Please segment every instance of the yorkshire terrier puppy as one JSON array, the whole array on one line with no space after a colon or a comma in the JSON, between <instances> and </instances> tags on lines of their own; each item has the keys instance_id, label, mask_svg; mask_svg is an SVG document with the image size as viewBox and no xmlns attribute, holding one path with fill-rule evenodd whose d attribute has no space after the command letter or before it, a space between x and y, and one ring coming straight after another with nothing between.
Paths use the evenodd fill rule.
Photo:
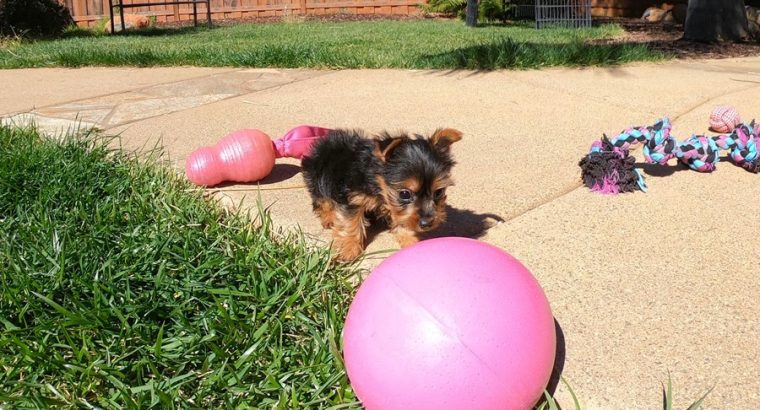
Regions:
<instances>
[{"instance_id":1,"label":"yorkshire terrier puppy","mask_svg":"<svg viewBox=\"0 0 760 410\"><path fill-rule=\"evenodd\" d=\"M314 144L310 153L302 161L303 174L312 200L313 209L324 227L332 230L333 244L339 260L352 261L364 251L368 217L384 218L400 245L404 247L419 241L419 235L438 227L446 218L446 189L453 184L450 174L454 164L449 147L463 137L461 132L452 128L437 129L430 137L404 134L392 135L385 132L371 139L361 131L341 129L332 131Z\"/></svg>"}]
</instances>

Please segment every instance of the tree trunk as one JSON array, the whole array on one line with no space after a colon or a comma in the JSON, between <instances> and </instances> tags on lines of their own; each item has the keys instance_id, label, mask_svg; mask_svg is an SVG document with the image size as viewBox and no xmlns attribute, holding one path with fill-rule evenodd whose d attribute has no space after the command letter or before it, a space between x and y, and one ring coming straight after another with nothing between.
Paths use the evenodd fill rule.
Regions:
<instances>
[{"instance_id":1,"label":"tree trunk","mask_svg":"<svg viewBox=\"0 0 760 410\"><path fill-rule=\"evenodd\" d=\"M466 13L466 25L474 28L477 24L478 10L478 0L467 0Z\"/></svg>"},{"instance_id":2,"label":"tree trunk","mask_svg":"<svg viewBox=\"0 0 760 410\"><path fill-rule=\"evenodd\" d=\"M689 0L687 15L684 27L684 39L703 42L730 41L745 40L748 36L748 23L746 15L744 0Z\"/></svg>"}]
</instances>

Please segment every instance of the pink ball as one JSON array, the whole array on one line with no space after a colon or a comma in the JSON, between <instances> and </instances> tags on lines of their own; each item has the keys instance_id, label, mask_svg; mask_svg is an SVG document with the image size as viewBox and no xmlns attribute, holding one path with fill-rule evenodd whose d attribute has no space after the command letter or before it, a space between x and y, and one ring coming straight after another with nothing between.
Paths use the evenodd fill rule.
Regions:
<instances>
[{"instance_id":1,"label":"pink ball","mask_svg":"<svg viewBox=\"0 0 760 410\"><path fill-rule=\"evenodd\" d=\"M549 304L539 283L521 263L497 247L471 239L450 237L426 240L397 252L376 267L360 287L349 309L343 334L344 356L347 373L356 394L367 409L398 410L483 409L529 409L539 400L551 376L556 350L555 325Z\"/></svg>"},{"instance_id":2,"label":"pink ball","mask_svg":"<svg viewBox=\"0 0 760 410\"><path fill-rule=\"evenodd\" d=\"M227 135L212 147L202 147L191 154L186 161L185 168L188 179L196 185L209 186L216 185L224 181L241 182L255 182L269 175L274 166L275 160L275 151L273 142L265 133L254 129L242 129Z\"/></svg>"},{"instance_id":3,"label":"pink ball","mask_svg":"<svg viewBox=\"0 0 760 410\"><path fill-rule=\"evenodd\" d=\"M718 106L711 112L709 120L710 129L719 133L728 133L733 131L741 122L740 116L735 108L731 106Z\"/></svg>"}]
</instances>

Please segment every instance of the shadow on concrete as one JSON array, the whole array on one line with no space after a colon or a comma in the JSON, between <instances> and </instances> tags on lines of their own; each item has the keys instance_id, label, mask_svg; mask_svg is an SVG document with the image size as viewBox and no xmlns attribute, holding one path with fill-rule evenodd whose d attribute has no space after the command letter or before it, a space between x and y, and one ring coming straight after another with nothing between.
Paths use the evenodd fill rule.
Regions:
<instances>
[{"instance_id":1,"label":"shadow on concrete","mask_svg":"<svg viewBox=\"0 0 760 410\"><path fill-rule=\"evenodd\" d=\"M285 181L295 176L301 172L301 167L297 165L289 164L276 164L273 169L271 173L265 178L258 182L259 184L264 185L276 183L280 182Z\"/></svg>"},{"instance_id":2,"label":"shadow on concrete","mask_svg":"<svg viewBox=\"0 0 760 410\"><path fill-rule=\"evenodd\" d=\"M647 176L658 177L665 177L670 176L680 171L686 171L690 169L679 162L674 165L664 165L644 163L639 163L635 164L636 168L641 169Z\"/></svg>"},{"instance_id":3,"label":"shadow on concrete","mask_svg":"<svg viewBox=\"0 0 760 410\"><path fill-rule=\"evenodd\" d=\"M673 165L664 165L644 163L636 163L635 166L643 171L647 176L658 177L666 177L675 174L676 172L685 171L698 172L692 170L679 160L678 162ZM720 159L715 168L734 166L741 167L729 155L720 156Z\"/></svg>"},{"instance_id":4,"label":"shadow on concrete","mask_svg":"<svg viewBox=\"0 0 760 410\"><path fill-rule=\"evenodd\" d=\"M276 164L275 166L269 175L263 179L258 181L244 183L240 182L224 181L218 185L214 185L213 189L223 190L225 188L235 187L244 188L251 188L250 191L255 191L257 186L263 186L277 183L285 181L295 176L301 171L301 167L293 164ZM299 184L304 182L299 180Z\"/></svg>"},{"instance_id":5,"label":"shadow on concrete","mask_svg":"<svg viewBox=\"0 0 760 410\"><path fill-rule=\"evenodd\" d=\"M447 221L442 225L436 229L428 233L422 235L421 240L447 236L464 237L475 239L481 238L492 227L505 220L496 214L486 213L480 214L470 210L460 209L447 205ZM370 226L367 230L367 244L371 243L378 234L385 230L389 229L386 221L382 218L369 217Z\"/></svg>"},{"instance_id":6,"label":"shadow on concrete","mask_svg":"<svg viewBox=\"0 0 760 410\"><path fill-rule=\"evenodd\" d=\"M561 380L561 376L564 368L566 353L565 337L562 328L555 317L554 321L556 337L556 345L555 360L553 368L546 390L551 396L554 396ZM546 401L546 397L544 395L536 405L536 408ZM561 410L561 406L560 403L556 403L559 409Z\"/></svg>"},{"instance_id":7,"label":"shadow on concrete","mask_svg":"<svg viewBox=\"0 0 760 410\"><path fill-rule=\"evenodd\" d=\"M504 222L504 219L495 214L487 213L480 214L468 209L458 209L447 205L447 219L445 223L435 230L425 235L424 239L449 236L464 237L475 239L483 237L488 230L499 223Z\"/></svg>"}]
</instances>

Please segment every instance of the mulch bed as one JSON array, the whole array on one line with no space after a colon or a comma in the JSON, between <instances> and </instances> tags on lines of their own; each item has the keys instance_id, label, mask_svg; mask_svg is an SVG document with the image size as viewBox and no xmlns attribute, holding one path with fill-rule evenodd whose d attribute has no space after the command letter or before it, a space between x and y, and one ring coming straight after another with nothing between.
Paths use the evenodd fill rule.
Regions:
<instances>
[{"instance_id":1,"label":"mulch bed","mask_svg":"<svg viewBox=\"0 0 760 410\"><path fill-rule=\"evenodd\" d=\"M651 23L633 18L595 18L594 24L614 23L619 25L627 32L622 37L610 40L601 40L590 43L594 44L637 43L645 43L654 49L674 56L680 59L711 59L755 56L760 54L760 42L708 44L683 40L683 25L673 22ZM403 21L430 19L446 19L440 16L351 14L331 14L329 15L316 15L281 17L252 17L235 19L215 20L214 24L218 26L228 26L238 24L249 24L274 23L286 21L312 21L331 22L388 20ZM158 27L166 27L187 26L187 21L178 23L159 23Z\"/></svg>"},{"instance_id":2,"label":"mulch bed","mask_svg":"<svg viewBox=\"0 0 760 410\"><path fill-rule=\"evenodd\" d=\"M683 40L683 25L671 22L655 23L646 22L639 19L614 18L596 19L596 23L615 23L621 26L626 33L623 37L612 40L604 40L596 43L621 43L628 42L649 44L652 48L677 57L683 59L728 58L753 56L760 55L760 45L757 41L741 43L727 43L707 44L698 42Z\"/></svg>"}]
</instances>

